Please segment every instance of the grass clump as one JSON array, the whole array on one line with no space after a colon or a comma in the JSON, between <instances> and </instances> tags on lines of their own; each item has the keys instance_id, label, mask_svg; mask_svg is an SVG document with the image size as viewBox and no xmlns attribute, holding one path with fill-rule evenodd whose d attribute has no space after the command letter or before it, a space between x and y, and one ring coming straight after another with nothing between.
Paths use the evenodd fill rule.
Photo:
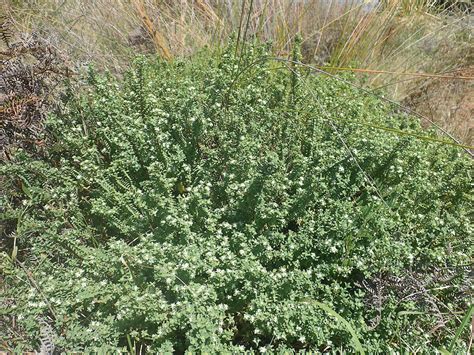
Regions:
<instances>
[{"instance_id":1,"label":"grass clump","mask_svg":"<svg viewBox=\"0 0 474 355\"><path fill-rule=\"evenodd\" d=\"M468 267L473 255L466 246L473 231L469 219L471 161L458 148L399 135L375 128L380 126L426 135L415 120L339 81L309 74L300 67L270 60L264 47L246 47L238 58L233 48L211 55L203 53L191 59L167 63L139 58L121 83L90 71L88 92L69 96L63 110L47 119L50 149L39 156L17 150L1 169L11 193L3 199L3 220L9 223L5 231L10 237L3 245L1 263L4 273L2 327L9 350L32 350L47 342L64 351L118 350L143 351L279 351L298 349L382 352L404 349L428 351L453 345L453 351L467 348L467 334L455 334L466 310L469 288Z\"/></svg>"}]
</instances>

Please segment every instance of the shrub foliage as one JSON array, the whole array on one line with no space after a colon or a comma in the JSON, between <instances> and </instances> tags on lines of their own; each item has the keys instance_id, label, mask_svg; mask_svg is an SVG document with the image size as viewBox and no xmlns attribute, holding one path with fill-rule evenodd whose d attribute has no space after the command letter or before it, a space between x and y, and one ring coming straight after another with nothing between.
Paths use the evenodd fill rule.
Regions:
<instances>
[{"instance_id":1,"label":"shrub foliage","mask_svg":"<svg viewBox=\"0 0 474 355\"><path fill-rule=\"evenodd\" d=\"M352 352L358 345L371 352L407 349L432 350L450 345L468 304L471 224L469 218L471 161L456 148L387 132L380 126L420 134L419 122L386 104L336 80L313 75L301 68L270 60L263 47L248 47L244 55L234 56L234 50L167 63L139 57L122 82L90 71L88 91L70 96L62 111L46 121L52 146L40 156L18 150L10 162L1 168L9 194L3 197L2 218L6 223L1 263L4 273L2 324L6 344L15 350L36 349L48 340L59 350L112 350L132 348L153 351L215 351L312 349L318 351L343 350ZM461 334L454 347L466 349L467 334ZM46 322L49 339L44 340Z\"/></svg>"}]
</instances>

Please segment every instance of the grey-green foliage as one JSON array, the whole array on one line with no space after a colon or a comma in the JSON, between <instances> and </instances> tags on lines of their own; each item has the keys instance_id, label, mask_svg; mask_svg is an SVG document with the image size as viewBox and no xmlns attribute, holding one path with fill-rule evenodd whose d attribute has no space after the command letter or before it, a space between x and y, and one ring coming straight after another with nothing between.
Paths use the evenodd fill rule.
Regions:
<instances>
[{"instance_id":1,"label":"grey-green foliage","mask_svg":"<svg viewBox=\"0 0 474 355\"><path fill-rule=\"evenodd\" d=\"M473 164L459 149L371 128L371 124L420 133L421 129L415 119L393 111L389 106L342 83L267 59L264 48L249 46L243 59L233 58L233 50L167 63L139 58L122 82L90 72L88 90L71 98L61 113L49 118L47 128L54 142L42 158L33 158L18 150L12 162L1 167L11 193L3 198L3 218L16 237L17 261L11 260L12 246L4 243L2 262L4 276L2 322L7 343L19 349L39 348L40 318L51 319L55 348L65 350L124 349L130 346L155 351L214 351L311 349L355 351L357 337L367 352L448 347L467 306L468 278L466 265L472 262L469 211L472 201L469 172ZM463 333L455 348L465 350L467 336ZM11 316L17 321L12 330Z\"/></svg>"}]
</instances>

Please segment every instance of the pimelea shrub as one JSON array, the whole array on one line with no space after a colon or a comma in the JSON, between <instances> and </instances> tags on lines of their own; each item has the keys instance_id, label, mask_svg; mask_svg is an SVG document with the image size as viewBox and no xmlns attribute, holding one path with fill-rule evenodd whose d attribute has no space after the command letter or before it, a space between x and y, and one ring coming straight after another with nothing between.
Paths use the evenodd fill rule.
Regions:
<instances>
[{"instance_id":1,"label":"pimelea shrub","mask_svg":"<svg viewBox=\"0 0 474 355\"><path fill-rule=\"evenodd\" d=\"M383 127L426 136L417 121L375 98L334 79L310 74L303 68L267 59L264 47L255 46L236 58L232 47L220 53L167 63L139 58L122 81L90 72L87 92L71 96L61 113L48 118L47 128L53 143L42 158L18 151L11 162L1 167L7 185L19 187L3 199L3 217L11 237L3 247L3 330L8 346L15 350L36 349L47 343L66 351L130 350L139 351L278 351L293 350L386 352L404 349L430 352L453 344L454 349L467 349L467 334L455 337L456 330L469 305L469 265L472 261L470 211L470 172L472 163L459 148L387 131Z\"/></svg>"}]
</instances>

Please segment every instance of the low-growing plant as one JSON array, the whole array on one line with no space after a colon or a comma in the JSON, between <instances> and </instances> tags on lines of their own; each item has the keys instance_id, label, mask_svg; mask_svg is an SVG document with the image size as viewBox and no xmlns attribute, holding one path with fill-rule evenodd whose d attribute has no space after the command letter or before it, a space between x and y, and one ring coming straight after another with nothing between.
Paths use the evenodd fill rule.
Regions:
<instances>
[{"instance_id":1,"label":"low-growing plant","mask_svg":"<svg viewBox=\"0 0 474 355\"><path fill-rule=\"evenodd\" d=\"M2 250L3 277L1 322L3 347L16 351L37 349L42 345L66 351L243 351L288 351L292 350L389 352L404 349L430 352L436 349L467 350L466 328L458 328L469 304L469 266L472 261L470 209L472 202L470 171L473 163L459 148L417 138L435 133L422 131L417 120L343 82L311 74L298 65L273 61L262 46L247 46L236 58L233 46L218 54L202 53L191 59L168 62L138 58L122 82L90 71L88 92L70 96L61 113L48 117L47 130L53 145L40 157L19 150L1 170L13 192L2 199L8 242ZM410 132L401 137L392 131Z\"/></svg>"}]
</instances>

